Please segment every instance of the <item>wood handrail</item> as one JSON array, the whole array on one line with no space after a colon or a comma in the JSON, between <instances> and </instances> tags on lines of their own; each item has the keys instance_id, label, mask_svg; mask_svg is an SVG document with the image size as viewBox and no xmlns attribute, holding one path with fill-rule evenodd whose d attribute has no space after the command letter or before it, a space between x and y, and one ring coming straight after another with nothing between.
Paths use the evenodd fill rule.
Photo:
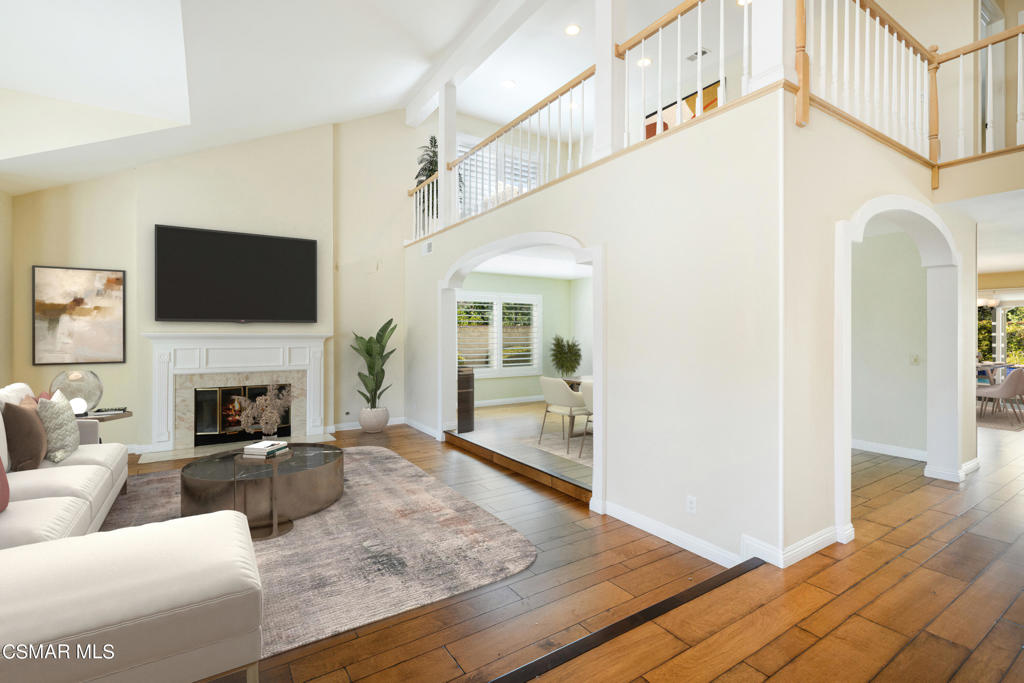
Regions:
<instances>
[{"instance_id":1,"label":"wood handrail","mask_svg":"<svg viewBox=\"0 0 1024 683\"><path fill-rule=\"evenodd\" d=\"M615 46L615 56L623 60L627 52L645 39L657 33L657 31L676 20L679 16L687 13L705 0L685 0L627 40Z\"/></svg>"},{"instance_id":2,"label":"wood handrail","mask_svg":"<svg viewBox=\"0 0 1024 683\"><path fill-rule=\"evenodd\" d=\"M1000 32L992 36L974 42L960 48L937 55L937 62L941 64L964 55L970 54L984 48L1007 40L1014 37L1019 34L1024 33L1024 23Z\"/></svg>"},{"instance_id":3,"label":"wood handrail","mask_svg":"<svg viewBox=\"0 0 1024 683\"><path fill-rule=\"evenodd\" d=\"M437 179L438 173L436 172L415 187L407 191L408 196L411 197L423 187Z\"/></svg>"},{"instance_id":4,"label":"wood handrail","mask_svg":"<svg viewBox=\"0 0 1024 683\"><path fill-rule=\"evenodd\" d=\"M795 114L795 122L798 127L803 127L807 125L809 119L810 93L811 88L810 79L810 65L809 56L806 51L806 8L804 0L796 0L796 34L795 38L796 46L795 64L798 80L798 90L796 95Z\"/></svg>"},{"instance_id":5,"label":"wood handrail","mask_svg":"<svg viewBox=\"0 0 1024 683\"><path fill-rule=\"evenodd\" d=\"M868 11L871 18L878 18L885 27L898 38L903 40L908 45L920 56L931 63L938 57L935 53L928 49L890 15L873 0L856 0L861 7Z\"/></svg>"},{"instance_id":6,"label":"wood handrail","mask_svg":"<svg viewBox=\"0 0 1024 683\"><path fill-rule=\"evenodd\" d=\"M470 156L506 133L520 123L524 121L548 104L556 100L580 83L593 76L596 72L596 65L592 65L570 80L513 120L503 126L455 160L447 164L448 170L452 170Z\"/></svg>"}]
</instances>

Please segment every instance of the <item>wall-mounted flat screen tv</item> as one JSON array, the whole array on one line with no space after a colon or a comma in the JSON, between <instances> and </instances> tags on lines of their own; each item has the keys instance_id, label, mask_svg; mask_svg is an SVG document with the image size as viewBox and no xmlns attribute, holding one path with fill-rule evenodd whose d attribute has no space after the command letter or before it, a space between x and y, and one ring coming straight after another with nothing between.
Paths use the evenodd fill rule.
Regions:
<instances>
[{"instance_id":1,"label":"wall-mounted flat screen tv","mask_svg":"<svg viewBox=\"0 0 1024 683\"><path fill-rule=\"evenodd\" d=\"M157 321L317 322L317 244L315 240L161 225L155 225L155 317Z\"/></svg>"}]
</instances>

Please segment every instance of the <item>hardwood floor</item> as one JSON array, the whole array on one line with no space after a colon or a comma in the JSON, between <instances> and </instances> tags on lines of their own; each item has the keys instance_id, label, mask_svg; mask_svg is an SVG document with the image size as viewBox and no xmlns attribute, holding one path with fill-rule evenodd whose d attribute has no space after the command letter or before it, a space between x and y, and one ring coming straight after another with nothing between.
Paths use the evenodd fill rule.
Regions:
<instances>
[{"instance_id":1,"label":"hardwood floor","mask_svg":"<svg viewBox=\"0 0 1024 683\"><path fill-rule=\"evenodd\" d=\"M922 463L862 452L853 455L855 541L845 545L835 544L784 570L764 565L547 673L544 678L569 681L783 680L1024 680L1024 435L983 429L979 434L982 468L961 486L925 478ZM524 533L540 549L536 564L515 577L267 659L260 664L263 681L486 681L712 576L723 568L615 519L590 513L581 503L405 427L391 427L382 435L339 432L339 445L374 444L393 449ZM181 463L155 463L165 469ZM237 674L219 681L241 680Z\"/></svg>"}]
</instances>

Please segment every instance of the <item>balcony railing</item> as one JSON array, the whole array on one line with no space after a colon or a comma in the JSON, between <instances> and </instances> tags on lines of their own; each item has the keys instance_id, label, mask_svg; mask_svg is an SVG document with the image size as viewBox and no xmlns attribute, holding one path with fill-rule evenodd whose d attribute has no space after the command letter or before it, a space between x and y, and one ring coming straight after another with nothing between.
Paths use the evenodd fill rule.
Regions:
<instances>
[{"instance_id":1,"label":"balcony railing","mask_svg":"<svg viewBox=\"0 0 1024 683\"><path fill-rule=\"evenodd\" d=\"M586 129L592 126L587 118L593 103L592 85L595 67L591 66L449 164L447 169L456 172L459 220L472 217L530 191L547 184L589 163L592 155L587 143Z\"/></svg>"},{"instance_id":2,"label":"balcony railing","mask_svg":"<svg viewBox=\"0 0 1024 683\"><path fill-rule=\"evenodd\" d=\"M575 77L462 155L409 193L413 200L413 240L421 239L462 220L476 216L573 173L602 156L664 134L767 85L785 74L784 37L778 27L785 0L685 0L629 39L612 47L606 58ZM796 124L806 125L812 104L931 168L933 187L937 187L940 167L972 158L976 144L987 153L1024 145L1024 24L941 54L936 46L926 47L873 0L796 0L795 43L796 90ZM1009 129L1011 106L1003 107L999 96L1016 89L1016 115ZM955 117L955 134L941 134L940 117ZM621 81L615 81L615 59L624 60Z\"/></svg>"},{"instance_id":3,"label":"balcony railing","mask_svg":"<svg viewBox=\"0 0 1024 683\"><path fill-rule=\"evenodd\" d=\"M934 166L933 183L937 183L938 165L973 156L976 149L988 153L1024 144L1024 25L1013 27L990 37L940 54L937 46L926 47L872 0L805 0L798 3L797 68L800 75L800 98L813 98L824 107L832 107L866 125ZM999 130L1013 107L1003 106L996 94L1009 92L1012 83L1017 93L1013 130ZM943 136L939 119L954 116L955 129L948 126ZM806 122L806 104L798 107L798 123ZM955 68L955 74L946 75L945 65ZM1010 58L1009 46L1016 50L1016 60Z\"/></svg>"},{"instance_id":4,"label":"balcony railing","mask_svg":"<svg viewBox=\"0 0 1024 683\"><path fill-rule=\"evenodd\" d=\"M624 147L661 134L747 93L750 76L751 2L738 4L732 0L686 0L616 47L616 57L624 60L625 72L624 103Z\"/></svg>"}]
</instances>

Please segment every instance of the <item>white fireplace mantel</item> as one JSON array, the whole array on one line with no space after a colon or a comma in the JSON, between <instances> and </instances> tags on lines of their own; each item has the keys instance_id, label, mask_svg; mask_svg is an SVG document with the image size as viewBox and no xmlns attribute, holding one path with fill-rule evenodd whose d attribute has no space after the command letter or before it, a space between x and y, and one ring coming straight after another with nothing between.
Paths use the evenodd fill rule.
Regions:
<instances>
[{"instance_id":1,"label":"white fireplace mantel","mask_svg":"<svg viewBox=\"0 0 1024 683\"><path fill-rule=\"evenodd\" d=\"M188 374L302 370L306 372L306 435L320 434L323 430L324 384L323 379L324 343L330 334L225 333L193 333L151 332L142 334L151 341L153 350L152 425L152 451L174 450L174 375Z\"/></svg>"}]
</instances>

